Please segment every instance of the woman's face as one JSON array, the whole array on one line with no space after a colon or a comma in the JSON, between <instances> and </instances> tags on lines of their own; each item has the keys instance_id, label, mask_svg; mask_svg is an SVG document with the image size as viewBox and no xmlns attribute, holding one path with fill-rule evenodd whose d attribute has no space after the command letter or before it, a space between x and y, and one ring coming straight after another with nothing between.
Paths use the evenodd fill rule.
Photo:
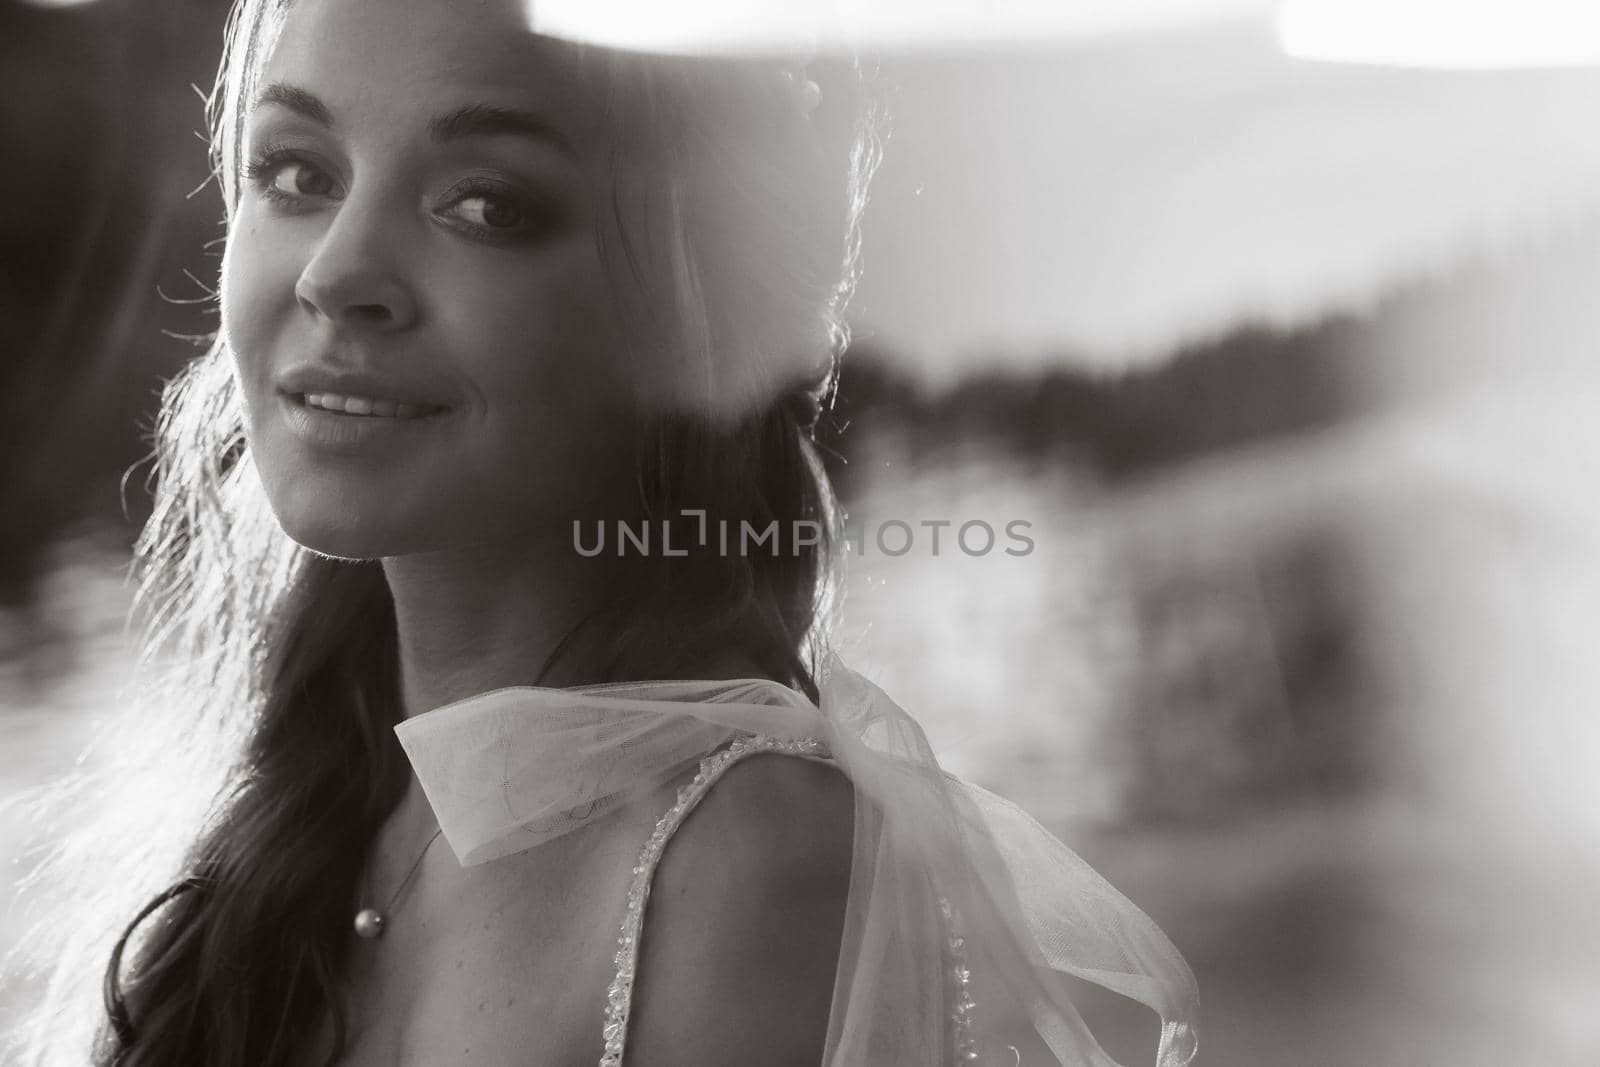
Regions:
<instances>
[{"instance_id":1,"label":"woman's face","mask_svg":"<svg viewBox=\"0 0 1600 1067\"><path fill-rule=\"evenodd\" d=\"M602 135L570 54L526 32L514 0L296 0L247 109L240 198L227 245L222 288L223 329L242 383L251 452L279 521L297 542L333 556L373 558L565 531L573 515L605 512L631 485L638 397L608 279L597 254L593 218Z\"/></svg>"}]
</instances>

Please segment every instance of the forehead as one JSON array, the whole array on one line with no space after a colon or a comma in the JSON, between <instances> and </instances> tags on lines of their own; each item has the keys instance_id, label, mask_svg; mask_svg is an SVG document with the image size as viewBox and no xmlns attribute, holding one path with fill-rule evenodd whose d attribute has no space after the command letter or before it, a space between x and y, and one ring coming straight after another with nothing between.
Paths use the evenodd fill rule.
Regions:
<instances>
[{"instance_id":1,"label":"forehead","mask_svg":"<svg viewBox=\"0 0 1600 1067\"><path fill-rule=\"evenodd\" d=\"M293 0L260 73L259 83L287 83L310 92L328 104L340 124L373 122L388 128L426 122L431 116L463 104L480 103L535 109L574 140L580 140L596 123L596 97L574 47L535 35L526 27L525 0Z\"/></svg>"}]
</instances>

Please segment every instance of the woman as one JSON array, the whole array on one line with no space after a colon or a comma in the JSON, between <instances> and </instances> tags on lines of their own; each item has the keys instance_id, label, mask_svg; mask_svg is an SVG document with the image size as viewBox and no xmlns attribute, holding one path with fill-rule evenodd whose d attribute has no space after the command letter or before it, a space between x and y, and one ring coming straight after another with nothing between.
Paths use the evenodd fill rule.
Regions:
<instances>
[{"instance_id":1,"label":"woman","mask_svg":"<svg viewBox=\"0 0 1600 1067\"><path fill-rule=\"evenodd\" d=\"M580 48L534 35L512 0L246 0L235 10L213 112L216 161L229 213L218 341L164 395L156 508L139 546L151 650L175 664L157 701L195 759L217 768L215 802L164 890L149 893L111 952L93 1061L102 1064L738 1064L1110 1063L1071 1008L1064 976L1085 977L1154 1005L1165 1018L1159 1062L1188 1062L1192 977L1158 930L1023 815L942 775L914 722L823 651L832 499L808 436L838 353L869 151L827 142L815 82L774 62L681 62ZM81 1063L86 1052L46 1022L41 1057ZM622 523L636 540L585 548Z\"/></svg>"}]
</instances>

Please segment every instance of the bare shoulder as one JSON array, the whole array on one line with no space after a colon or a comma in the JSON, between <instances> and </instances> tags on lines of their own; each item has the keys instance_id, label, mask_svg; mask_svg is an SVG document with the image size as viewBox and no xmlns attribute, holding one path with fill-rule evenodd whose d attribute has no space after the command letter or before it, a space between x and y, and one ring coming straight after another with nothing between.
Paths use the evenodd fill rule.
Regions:
<instances>
[{"instance_id":1,"label":"bare shoulder","mask_svg":"<svg viewBox=\"0 0 1600 1067\"><path fill-rule=\"evenodd\" d=\"M730 766L672 838L656 873L644 924L628 1044L628 1064L640 1067L761 1063L814 1065L820 1060L830 1008L851 871L854 822L853 786L837 768L808 759L761 753Z\"/></svg>"}]
</instances>

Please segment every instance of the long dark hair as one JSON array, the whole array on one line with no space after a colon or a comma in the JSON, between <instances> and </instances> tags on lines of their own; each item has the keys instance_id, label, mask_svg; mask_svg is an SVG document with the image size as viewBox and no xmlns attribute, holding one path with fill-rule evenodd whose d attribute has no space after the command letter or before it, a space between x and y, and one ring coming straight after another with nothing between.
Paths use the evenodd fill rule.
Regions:
<instances>
[{"instance_id":1,"label":"long dark hair","mask_svg":"<svg viewBox=\"0 0 1600 1067\"><path fill-rule=\"evenodd\" d=\"M349 921L367 846L402 794L409 771L392 731L399 709L394 606L378 563L327 559L290 542L270 512L249 450L233 363L220 338L165 388L157 426L155 509L135 548L142 687L130 751L190 772L207 803L145 830L186 839L187 849L154 850L78 901L120 910L114 944L87 931L60 945L46 1005L25 1041L30 1062L82 1062L84 1050L63 1038L85 959L104 965L93 1062L120 1067L179 1063L263 1067L305 1062L308 1036L332 1023L331 1063L346 1043L339 983L350 942ZM788 108L781 79L760 63L694 64L596 52L585 58L615 120L617 154L651 153L652 188L615 188L610 218L598 220L601 249L643 337L666 337L692 388L650 424L637 466L639 516L657 523L702 508L712 520L779 528L778 551L720 553L709 545L682 558L637 557L618 599L577 629L563 648L592 680L676 677L728 652L816 698L814 666L826 633L836 506L810 431L828 394L845 339L840 315L856 275L860 208L877 157L873 109L862 106L858 77L833 98L849 100L848 134L830 146L802 112L756 126L778 132L758 147L719 145L717 108ZM259 65L289 6L285 0L240 0L229 18L225 56L210 106L214 163L230 214L238 196L240 126ZM822 535L811 545L793 537L801 521ZM122 762L119 774L160 773ZM731 83L763 91L726 93Z\"/></svg>"}]
</instances>

